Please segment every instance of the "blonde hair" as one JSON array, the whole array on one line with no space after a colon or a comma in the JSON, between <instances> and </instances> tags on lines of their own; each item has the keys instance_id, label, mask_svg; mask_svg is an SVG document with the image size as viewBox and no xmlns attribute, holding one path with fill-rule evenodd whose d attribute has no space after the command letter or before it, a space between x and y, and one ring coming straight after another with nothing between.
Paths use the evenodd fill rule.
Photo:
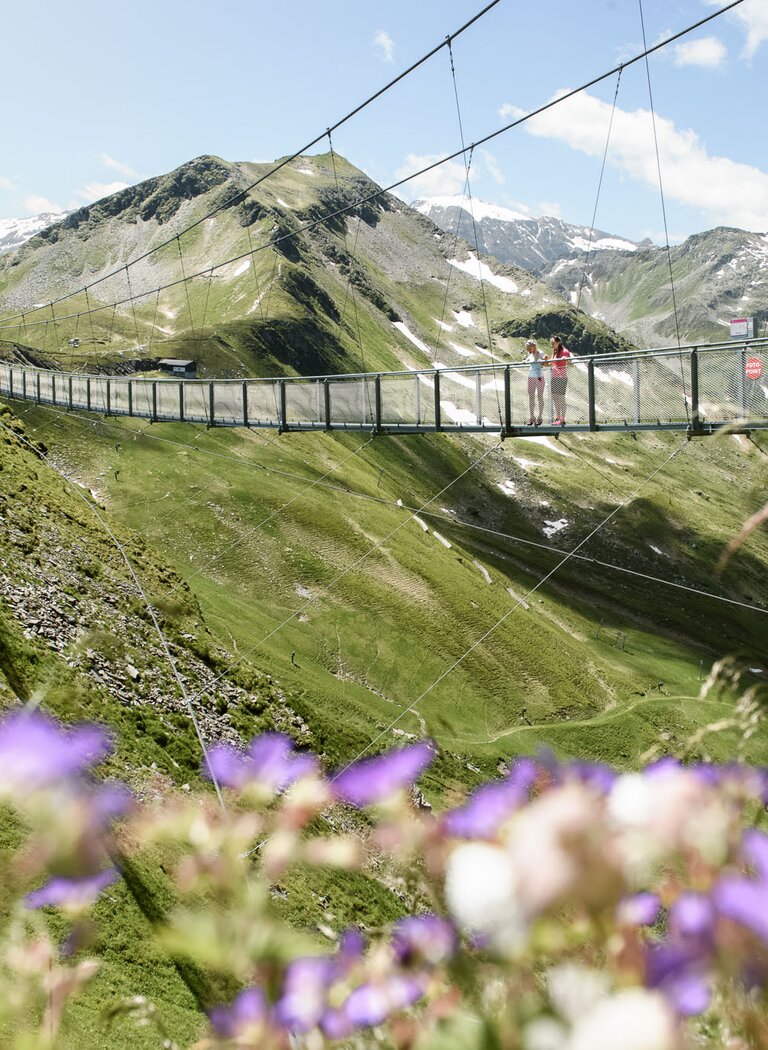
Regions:
<instances>
[{"instance_id":1,"label":"blonde hair","mask_svg":"<svg viewBox=\"0 0 768 1050\"><path fill-rule=\"evenodd\" d=\"M526 350L531 347L538 350L537 342L533 339L529 339L525 345Z\"/></svg>"}]
</instances>

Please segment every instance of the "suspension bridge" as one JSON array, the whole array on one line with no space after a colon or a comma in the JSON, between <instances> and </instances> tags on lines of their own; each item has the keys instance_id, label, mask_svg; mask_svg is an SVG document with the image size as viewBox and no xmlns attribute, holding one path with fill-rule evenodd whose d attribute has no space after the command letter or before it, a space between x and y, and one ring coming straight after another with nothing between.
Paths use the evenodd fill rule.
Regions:
<instances>
[{"instance_id":1,"label":"suspension bridge","mask_svg":"<svg viewBox=\"0 0 768 1050\"><path fill-rule=\"evenodd\" d=\"M361 374L257 379L183 379L75 373L0 362L0 395L70 410L149 419L154 422L191 422L213 427L269 428L284 433L295 431L362 431L381 435L444 432L489 432L506 437L567 431L669 430L704 436L724 427L741 430L768 429L768 338L739 344L723 343L573 358L568 368L566 425L555 425L550 377L546 377L545 410L541 426L528 426L527 363L509 363Z\"/></svg>"}]
</instances>

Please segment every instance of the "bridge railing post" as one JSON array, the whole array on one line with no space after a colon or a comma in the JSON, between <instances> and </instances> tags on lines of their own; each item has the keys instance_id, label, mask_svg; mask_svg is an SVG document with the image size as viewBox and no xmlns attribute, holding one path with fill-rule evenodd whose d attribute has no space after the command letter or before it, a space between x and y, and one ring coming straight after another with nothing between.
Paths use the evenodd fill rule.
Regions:
<instances>
[{"instance_id":1,"label":"bridge railing post","mask_svg":"<svg viewBox=\"0 0 768 1050\"><path fill-rule=\"evenodd\" d=\"M214 423L215 401L214 383L209 381L208 388L209 414L208 425L213 427Z\"/></svg>"},{"instance_id":2,"label":"bridge railing post","mask_svg":"<svg viewBox=\"0 0 768 1050\"><path fill-rule=\"evenodd\" d=\"M14 395L14 371L13 366L9 366L9 394L12 398Z\"/></svg>"},{"instance_id":3,"label":"bridge railing post","mask_svg":"<svg viewBox=\"0 0 768 1050\"><path fill-rule=\"evenodd\" d=\"M505 434L511 433L512 419L511 392L511 380L510 365L505 365L503 376L504 390L504 415L503 430Z\"/></svg>"},{"instance_id":4,"label":"bridge railing post","mask_svg":"<svg viewBox=\"0 0 768 1050\"><path fill-rule=\"evenodd\" d=\"M108 417L111 413L111 380L107 377L106 384L106 411L105 413Z\"/></svg>"},{"instance_id":5,"label":"bridge railing post","mask_svg":"<svg viewBox=\"0 0 768 1050\"><path fill-rule=\"evenodd\" d=\"M181 422L185 421L185 386L183 381L179 381L179 418Z\"/></svg>"},{"instance_id":6,"label":"bridge railing post","mask_svg":"<svg viewBox=\"0 0 768 1050\"><path fill-rule=\"evenodd\" d=\"M86 377L86 407L87 411L91 412L91 381L90 377ZM38 373L37 377L38 397L38 402L40 399L40 374Z\"/></svg>"},{"instance_id":7,"label":"bridge railing post","mask_svg":"<svg viewBox=\"0 0 768 1050\"><path fill-rule=\"evenodd\" d=\"M380 433L382 426L382 411L381 388L381 376L377 374L374 380L374 406L375 416L374 425L376 433Z\"/></svg>"},{"instance_id":8,"label":"bridge railing post","mask_svg":"<svg viewBox=\"0 0 768 1050\"><path fill-rule=\"evenodd\" d=\"M633 421L636 425L640 423L640 364L637 358L633 362Z\"/></svg>"},{"instance_id":9,"label":"bridge railing post","mask_svg":"<svg viewBox=\"0 0 768 1050\"><path fill-rule=\"evenodd\" d=\"M157 383L152 381L152 391L151 417L152 422L157 420Z\"/></svg>"},{"instance_id":10,"label":"bridge railing post","mask_svg":"<svg viewBox=\"0 0 768 1050\"><path fill-rule=\"evenodd\" d=\"M436 370L434 374L434 404L435 430L438 432L442 430L441 417L440 394L440 371Z\"/></svg>"},{"instance_id":11,"label":"bridge railing post","mask_svg":"<svg viewBox=\"0 0 768 1050\"><path fill-rule=\"evenodd\" d=\"M690 358L691 407L691 425L694 430L699 430L701 423L700 419L699 396L699 386L698 357L697 348L693 347L691 351Z\"/></svg>"},{"instance_id":12,"label":"bridge railing post","mask_svg":"<svg viewBox=\"0 0 768 1050\"><path fill-rule=\"evenodd\" d=\"M133 382L128 379L127 386L128 414L130 418L133 414Z\"/></svg>"},{"instance_id":13,"label":"bridge railing post","mask_svg":"<svg viewBox=\"0 0 768 1050\"><path fill-rule=\"evenodd\" d=\"M278 400L279 429L283 431L287 430L287 412L286 389L286 381L281 379L278 383L279 402Z\"/></svg>"},{"instance_id":14,"label":"bridge railing post","mask_svg":"<svg viewBox=\"0 0 768 1050\"><path fill-rule=\"evenodd\" d=\"M742 419L746 419L747 415L747 404L745 374L744 368L746 347L740 346L735 348L736 358L736 375L737 393L739 413Z\"/></svg>"},{"instance_id":15,"label":"bridge railing post","mask_svg":"<svg viewBox=\"0 0 768 1050\"><path fill-rule=\"evenodd\" d=\"M27 400L27 370L22 368L22 397Z\"/></svg>"},{"instance_id":16,"label":"bridge railing post","mask_svg":"<svg viewBox=\"0 0 768 1050\"><path fill-rule=\"evenodd\" d=\"M73 401L73 377L71 373L68 377L68 398L69 410L72 411L74 406Z\"/></svg>"},{"instance_id":17,"label":"bridge railing post","mask_svg":"<svg viewBox=\"0 0 768 1050\"><path fill-rule=\"evenodd\" d=\"M323 411L324 425L326 430L331 430L331 405L330 386L327 378L323 380Z\"/></svg>"},{"instance_id":18,"label":"bridge railing post","mask_svg":"<svg viewBox=\"0 0 768 1050\"><path fill-rule=\"evenodd\" d=\"M476 374L475 384L476 406L476 415L478 427L482 425L483 416L482 407L482 374L479 370Z\"/></svg>"},{"instance_id":19,"label":"bridge railing post","mask_svg":"<svg viewBox=\"0 0 768 1050\"><path fill-rule=\"evenodd\" d=\"M590 357L587 363L587 381L588 403L588 423L590 431L597 430L596 416L595 366L594 357Z\"/></svg>"},{"instance_id":20,"label":"bridge railing post","mask_svg":"<svg viewBox=\"0 0 768 1050\"><path fill-rule=\"evenodd\" d=\"M247 380L244 380L242 384L242 399L243 421L244 428L249 426L248 399L248 385Z\"/></svg>"}]
</instances>

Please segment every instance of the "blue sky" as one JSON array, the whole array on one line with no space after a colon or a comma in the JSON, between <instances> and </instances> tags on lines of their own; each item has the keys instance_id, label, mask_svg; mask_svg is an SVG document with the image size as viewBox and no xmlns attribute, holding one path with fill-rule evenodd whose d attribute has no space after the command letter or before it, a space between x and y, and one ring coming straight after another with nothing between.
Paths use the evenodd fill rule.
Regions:
<instances>
[{"instance_id":1,"label":"blue sky","mask_svg":"<svg viewBox=\"0 0 768 1050\"><path fill-rule=\"evenodd\" d=\"M7 90L0 143L0 218L79 206L137 180L165 172L200 154L212 153L230 160L272 160L300 148L480 10L483 0L392 0L385 5L356 0L249 0L129 0L117 6L98 0L9 5L3 16L3 78ZM768 140L765 129L768 0L747 1L650 60L670 236L674 240L722 224L768 232ZM611 68L643 48L638 0L503 0L453 44L465 142L481 138L523 113ZM472 194L529 215L556 214L571 222L590 224L616 84L614 78L481 147L472 158ZM384 185L461 146L447 49L427 64L333 135L335 149ZM645 68L641 62L622 73L596 226L635 239L664 237ZM654 43L723 6L710 0L643 0L646 38ZM399 191L406 198L463 192L464 168L456 161Z\"/></svg>"}]
</instances>

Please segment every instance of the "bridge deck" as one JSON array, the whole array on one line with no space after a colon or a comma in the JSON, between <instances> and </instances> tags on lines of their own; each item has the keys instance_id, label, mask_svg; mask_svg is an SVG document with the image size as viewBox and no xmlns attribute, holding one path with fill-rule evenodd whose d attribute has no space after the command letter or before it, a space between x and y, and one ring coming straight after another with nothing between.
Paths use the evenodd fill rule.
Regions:
<instances>
[{"instance_id":1,"label":"bridge deck","mask_svg":"<svg viewBox=\"0 0 768 1050\"><path fill-rule=\"evenodd\" d=\"M542 427L528 427L527 363L507 363L397 372L271 379L209 380L88 375L0 362L0 395L75 410L140 417L156 421L184 421L216 426L272 428L282 431L343 430L407 434L437 432L491 432L507 436L575 431L681 430L706 434L728 425L748 430L768 428L768 339L732 343L575 358L568 368L567 427L555 426L551 382L547 373Z\"/></svg>"}]
</instances>

